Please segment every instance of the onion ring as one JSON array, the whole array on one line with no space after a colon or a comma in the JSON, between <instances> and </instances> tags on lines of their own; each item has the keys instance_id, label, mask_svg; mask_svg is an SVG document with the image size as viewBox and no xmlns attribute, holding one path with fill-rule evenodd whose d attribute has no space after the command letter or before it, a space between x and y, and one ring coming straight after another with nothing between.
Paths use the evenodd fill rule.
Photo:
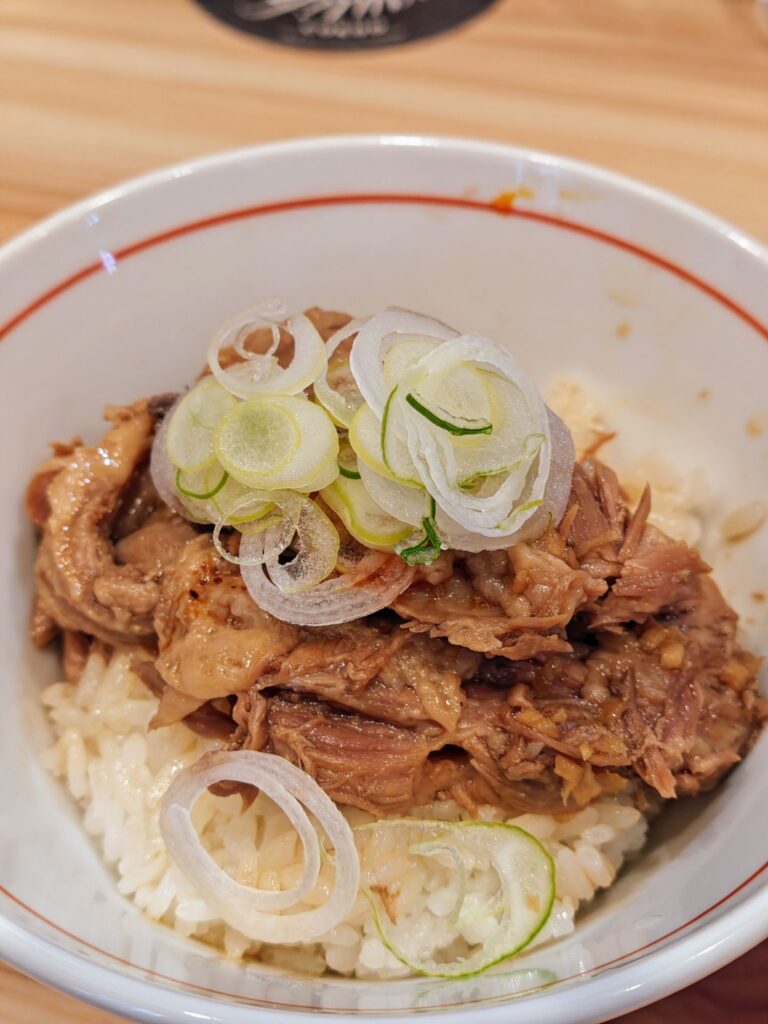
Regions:
<instances>
[{"instance_id":1,"label":"onion ring","mask_svg":"<svg viewBox=\"0 0 768 1024\"><path fill-rule=\"evenodd\" d=\"M281 944L313 941L340 923L352 909L359 888L360 866L353 834L349 825L333 802L309 775L278 755L242 750L210 752L175 776L164 797L160 817L161 834L169 854L182 873L195 887L203 898L224 921L252 940ZM221 781L240 781L257 787L281 808L299 835L304 851L304 865L301 880L291 889L277 892L256 889L237 882L217 865L204 848L191 819L191 811L197 797L208 787ZM310 893L318 880L321 857L317 834L306 811L314 815L335 847L335 881L327 901L322 906L288 915L274 913L292 908Z\"/></svg>"}]
</instances>

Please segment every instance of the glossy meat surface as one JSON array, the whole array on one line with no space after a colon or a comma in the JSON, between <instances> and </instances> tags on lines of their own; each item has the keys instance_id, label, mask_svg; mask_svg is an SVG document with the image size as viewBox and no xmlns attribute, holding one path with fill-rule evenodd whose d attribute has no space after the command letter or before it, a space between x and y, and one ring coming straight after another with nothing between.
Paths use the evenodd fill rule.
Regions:
<instances>
[{"instance_id":1,"label":"glossy meat surface","mask_svg":"<svg viewBox=\"0 0 768 1024\"><path fill-rule=\"evenodd\" d=\"M209 531L193 525L161 505L146 471L147 457L157 420L168 409L169 395L106 411L110 426L99 445L59 444L31 481L27 494L28 516L40 532L31 636L40 646L61 632L66 677L76 680L92 643L133 647L135 670L161 701L152 726L159 728L177 721L235 747L270 750L289 758L314 776L334 799L382 814L399 813L440 796L451 796L470 811L489 801L515 811L563 812L584 806L601 793L648 787L665 799L709 789L749 750L765 715L755 684L759 660L738 647L735 618L697 552L648 525L650 491L629 511L613 471L590 459L575 468L568 512L538 540L490 553L443 552L385 612L345 625L311 629L280 622L259 608L248 594L237 567L215 552ZM310 311L324 338L347 321L346 315Z\"/></svg>"}]
</instances>

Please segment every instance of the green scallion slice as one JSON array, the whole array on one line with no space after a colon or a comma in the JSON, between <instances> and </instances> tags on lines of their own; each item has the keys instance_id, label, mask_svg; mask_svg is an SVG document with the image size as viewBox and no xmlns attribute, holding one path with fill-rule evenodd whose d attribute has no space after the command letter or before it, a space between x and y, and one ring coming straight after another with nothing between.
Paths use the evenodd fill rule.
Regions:
<instances>
[{"instance_id":1,"label":"green scallion slice","mask_svg":"<svg viewBox=\"0 0 768 1024\"><path fill-rule=\"evenodd\" d=\"M427 405L425 399L412 390L407 394L405 399L408 404L433 424L455 436L488 435L492 434L493 426L490 421L482 419L473 419L456 416L438 406L434 409Z\"/></svg>"}]
</instances>

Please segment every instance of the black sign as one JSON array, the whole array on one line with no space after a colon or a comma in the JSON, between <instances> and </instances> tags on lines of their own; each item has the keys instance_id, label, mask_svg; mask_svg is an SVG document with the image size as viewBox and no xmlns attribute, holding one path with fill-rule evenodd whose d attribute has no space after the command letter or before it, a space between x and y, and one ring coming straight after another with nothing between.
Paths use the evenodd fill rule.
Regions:
<instances>
[{"instance_id":1,"label":"black sign","mask_svg":"<svg viewBox=\"0 0 768 1024\"><path fill-rule=\"evenodd\" d=\"M426 37L454 27L489 7L495 0L196 0L203 8L222 21L241 30L284 45L344 50L368 48L400 44Z\"/></svg>"}]
</instances>

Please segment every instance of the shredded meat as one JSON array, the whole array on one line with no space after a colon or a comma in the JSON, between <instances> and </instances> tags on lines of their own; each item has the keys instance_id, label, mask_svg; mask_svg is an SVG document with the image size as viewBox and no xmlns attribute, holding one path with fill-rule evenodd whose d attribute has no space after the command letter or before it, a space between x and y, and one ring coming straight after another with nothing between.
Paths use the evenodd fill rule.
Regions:
<instances>
[{"instance_id":1,"label":"shredded meat","mask_svg":"<svg viewBox=\"0 0 768 1024\"><path fill-rule=\"evenodd\" d=\"M65 680L71 683L77 683L81 676L89 655L91 647L91 640L86 634L65 630L62 636L62 666Z\"/></svg>"},{"instance_id":2,"label":"shredded meat","mask_svg":"<svg viewBox=\"0 0 768 1024\"><path fill-rule=\"evenodd\" d=\"M612 585L610 594L600 603L598 611L592 616L591 625L593 629L621 626L629 622L644 622L649 616L659 614L664 609L678 604L698 592L701 575L710 570L698 554L682 542L672 542L653 526L647 525L631 556L622 562L618 577Z\"/></svg>"},{"instance_id":3,"label":"shredded meat","mask_svg":"<svg viewBox=\"0 0 768 1024\"><path fill-rule=\"evenodd\" d=\"M160 653L156 665L163 680L176 690L202 701L248 690L265 672L278 667L279 661L297 645L300 635L297 628L276 620L259 609L249 596L236 567L218 556L206 534L188 542L173 565L164 573L154 618Z\"/></svg>"},{"instance_id":4,"label":"shredded meat","mask_svg":"<svg viewBox=\"0 0 768 1024\"><path fill-rule=\"evenodd\" d=\"M166 684L157 670L153 653L138 648L131 662L131 668L153 694L159 698L158 710L152 720L151 727L156 728L182 721L196 732L207 737L228 740L235 730L235 723L230 715L232 709L229 701L202 701L179 692Z\"/></svg>"},{"instance_id":5,"label":"shredded meat","mask_svg":"<svg viewBox=\"0 0 768 1024\"><path fill-rule=\"evenodd\" d=\"M417 791L421 800L451 794L466 807L491 799L517 811L555 813L585 805L601 793L621 791L634 775L666 798L711 787L748 747L759 717L751 682L758 664L734 645L735 619L710 579L700 578L701 592L690 607L680 606L676 625L651 620L639 633L601 632L595 644L576 643L580 650L519 661L500 656L483 660L466 652L454 658L446 642L405 633L388 619L299 633L294 647L238 696L233 716L237 726L231 745L274 750L313 772L335 798L381 813L404 810ZM351 771L359 760L384 767L360 784L363 768L344 777L343 764ZM432 701L424 699L419 679L427 682Z\"/></svg>"},{"instance_id":6,"label":"shredded meat","mask_svg":"<svg viewBox=\"0 0 768 1024\"><path fill-rule=\"evenodd\" d=\"M153 420L146 410L146 402L127 408L107 410L112 427L98 447L76 447L47 486L46 495L50 510L46 519L39 547L36 567L39 607L63 628L85 632L109 642L128 642L153 637L152 612L159 596L158 583L135 567L116 563L109 533L119 500L136 467L146 457L153 430Z\"/></svg>"},{"instance_id":7,"label":"shredded meat","mask_svg":"<svg viewBox=\"0 0 768 1024\"><path fill-rule=\"evenodd\" d=\"M27 517L39 530L43 530L50 514L50 505L47 494L48 488L57 475L67 466L68 459L82 442L81 437L77 437L68 443L55 442L51 444L52 455L38 469L31 479L26 489L25 498Z\"/></svg>"},{"instance_id":8,"label":"shredded meat","mask_svg":"<svg viewBox=\"0 0 768 1024\"><path fill-rule=\"evenodd\" d=\"M269 734L267 726L267 714L269 703L265 697L255 688L238 694L232 712L232 717L236 727L231 739L230 746L234 749L250 749L260 751L269 743Z\"/></svg>"},{"instance_id":9,"label":"shredded meat","mask_svg":"<svg viewBox=\"0 0 768 1024\"><path fill-rule=\"evenodd\" d=\"M507 657L514 660L531 658L537 655L572 650L564 630L576 612L604 594L607 588L605 581L593 578L589 572L571 565L564 557L564 546L556 531L550 531L534 544L520 543L507 550L468 555L453 561L452 575L447 579L432 583L428 577L419 579L394 603L395 610L405 619L407 628L420 632L427 631L431 637L446 637L450 643L476 651Z\"/></svg>"},{"instance_id":10,"label":"shredded meat","mask_svg":"<svg viewBox=\"0 0 768 1024\"><path fill-rule=\"evenodd\" d=\"M475 685L465 697L463 712L451 731L432 723L399 724L335 708L311 696L302 697L284 692L254 703L254 691L238 699L239 729L233 744L272 750L287 757L314 776L334 799L377 813L400 813L413 806L417 799L422 802L441 797L451 797L467 808L494 801L518 812L556 813L575 809L605 790L613 791L626 785L626 781L590 765L575 766L581 774L587 773L592 784L587 792L565 793L555 767L558 755L550 751L542 758L543 744L516 735L508 726L511 718L506 697Z\"/></svg>"},{"instance_id":11,"label":"shredded meat","mask_svg":"<svg viewBox=\"0 0 768 1024\"><path fill-rule=\"evenodd\" d=\"M442 730L433 726L419 726L407 729L388 723L334 710L319 702L310 700L293 701L277 695L268 704L267 727L273 751L286 757L311 774L334 801L350 804L378 813L398 813L413 805L417 779L430 752L442 745Z\"/></svg>"},{"instance_id":12,"label":"shredded meat","mask_svg":"<svg viewBox=\"0 0 768 1024\"><path fill-rule=\"evenodd\" d=\"M33 644L38 647L43 647L50 643L59 633L59 625L56 619L47 612L38 592L35 596L29 623L29 635Z\"/></svg>"},{"instance_id":13,"label":"shredded meat","mask_svg":"<svg viewBox=\"0 0 768 1024\"><path fill-rule=\"evenodd\" d=\"M41 647L60 630L89 634L109 644L153 640L152 612L160 594L158 582L165 566L173 562L184 543L196 533L190 524L162 507L149 478L146 463L155 423L144 401L125 408L108 408L107 414L111 427L98 447L83 446L78 439L66 445L53 445L54 454L35 474L27 490L27 513L34 524L42 531L36 564L37 592L31 627L32 640Z\"/></svg>"},{"instance_id":14,"label":"shredded meat","mask_svg":"<svg viewBox=\"0 0 768 1024\"><path fill-rule=\"evenodd\" d=\"M161 596L154 617L160 652L155 665L165 684L201 701L249 691L285 689L314 695L330 703L380 719L404 724L433 721L446 727L455 725L462 707L462 679L472 677L479 660L468 651L458 658L442 642L411 635L400 629L398 619L381 617L324 629L300 629L274 619L257 607L248 593L237 568L217 555L206 535L189 542L163 576Z\"/></svg>"},{"instance_id":15,"label":"shredded meat","mask_svg":"<svg viewBox=\"0 0 768 1024\"><path fill-rule=\"evenodd\" d=\"M162 506L147 473L148 454L156 420L164 416L176 396L164 395L107 413L112 425L99 446L59 445L33 478L26 494L28 516L41 534L36 567L37 590L30 628L34 643L44 645L61 631L64 675L76 681L94 643L131 646L133 669L159 700L153 728L179 722L234 749L268 750L286 757L313 775L333 799L380 814L401 813L435 798L451 797L473 815L482 804L498 803L512 811L571 812L604 794L629 788L641 802L650 789L667 799L708 790L746 754L767 714L755 684L760 661L737 645L737 622L697 552L648 525L650 490L631 512L613 471L591 458L575 468L567 514L536 540L491 553L443 552L386 611L353 623L313 630L280 622L254 604L236 567L216 553L209 535ZM307 313L325 339L350 320L345 314L311 310ZM273 340L269 330L253 332L244 345L261 352ZM284 366L292 356L293 341L283 332L276 357ZM225 365L241 358L232 350L220 354Z\"/></svg>"},{"instance_id":16,"label":"shredded meat","mask_svg":"<svg viewBox=\"0 0 768 1024\"><path fill-rule=\"evenodd\" d=\"M478 662L471 656L458 665L445 644L430 643L421 637L412 637L397 628L397 623L359 623L327 630L306 630L302 641L281 662L277 670L263 675L256 685L257 690L280 687L315 696L333 705L362 713L369 717L402 725L432 721L450 730L458 721L463 703L462 678L469 678Z\"/></svg>"},{"instance_id":17,"label":"shredded meat","mask_svg":"<svg viewBox=\"0 0 768 1024\"><path fill-rule=\"evenodd\" d=\"M114 559L117 564L131 566L138 570L146 579L160 579L166 569L176 562L188 541L197 535L188 522L166 508L162 508L152 513L138 528L124 536L114 545Z\"/></svg>"},{"instance_id":18,"label":"shredded meat","mask_svg":"<svg viewBox=\"0 0 768 1024\"><path fill-rule=\"evenodd\" d=\"M165 509L151 481L147 459L137 466L121 497L111 532L112 538L117 542L126 538L139 529L155 514Z\"/></svg>"}]
</instances>

